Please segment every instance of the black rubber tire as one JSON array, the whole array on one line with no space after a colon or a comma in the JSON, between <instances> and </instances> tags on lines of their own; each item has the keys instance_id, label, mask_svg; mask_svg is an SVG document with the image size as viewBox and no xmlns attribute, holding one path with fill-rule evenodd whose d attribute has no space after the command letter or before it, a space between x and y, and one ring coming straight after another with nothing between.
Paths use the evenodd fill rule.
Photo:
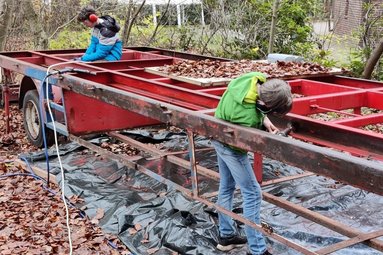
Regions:
<instances>
[{"instance_id":1,"label":"black rubber tire","mask_svg":"<svg viewBox=\"0 0 383 255\"><path fill-rule=\"evenodd\" d=\"M41 117L39 111L39 96L37 90L29 90L25 95L23 102L23 116L24 128L26 132L29 141L35 146L39 148L44 147L44 143L43 139ZM45 127L44 124L46 140L48 147L54 143L54 135L53 130Z\"/></svg>"},{"instance_id":2,"label":"black rubber tire","mask_svg":"<svg viewBox=\"0 0 383 255\"><path fill-rule=\"evenodd\" d=\"M0 108L3 109L5 105L4 99L3 96L4 96L3 93L3 87L4 86L0 85Z\"/></svg>"}]
</instances>

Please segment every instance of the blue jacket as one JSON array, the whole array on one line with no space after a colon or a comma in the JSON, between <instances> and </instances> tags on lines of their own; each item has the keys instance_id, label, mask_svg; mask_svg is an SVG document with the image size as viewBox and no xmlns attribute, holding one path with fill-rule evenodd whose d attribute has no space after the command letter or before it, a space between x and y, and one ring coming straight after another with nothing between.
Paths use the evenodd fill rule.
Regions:
<instances>
[{"instance_id":1,"label":"blue jacket","mask_svg":"<svg viewBox=\"0 0 383 255\"><path fill-rule=\"evenodd\" d=\"M93 61L102 60L113 61L120 60L122 55L122 42L119 38L118 32L120 29L119 25L116 23L115 19L108 15L104 15L98 19L98 24L93 28L91 40L90 44L85 53L81 58L82 61Z\"/></svg>"}]
</instances>

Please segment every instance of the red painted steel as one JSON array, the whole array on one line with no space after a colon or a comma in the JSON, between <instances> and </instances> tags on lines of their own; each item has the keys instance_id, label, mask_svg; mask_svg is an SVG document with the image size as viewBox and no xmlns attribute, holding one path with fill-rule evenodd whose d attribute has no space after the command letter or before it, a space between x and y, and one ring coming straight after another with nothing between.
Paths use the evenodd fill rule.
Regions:
<instances>
[{"instance_id":1,"label":"red painted steel","mask_svg":"<svg viewBox=\"0 0 383 255\"><path fill-rule=\"evenodd\" d=\"M383 194L382 183L383 177L381 165L373 161L353 157L291 139L277 136L261 131L237 126L211 117L225 87L205 88L144 72L144 67L172 64L180 58L199 58L188 54L174 53L146 48L124 49L123 59L117 62L69 63L64 62L83 53L79 50L0 53L0 66L13 71L23 73L37 79L42 79L47 66L62 63L56 70L66 67L72 67L92 71L93 74L76 74L66 75L58 79L57 83L64 88L64 99L69 131L72 135L122 129L159 123L170 123L189 130L189 139L193 140L194 133L220 140L234 146L255 151L254 166L258 180L262 182L262 154L287 163L311 170L316 173L335 178L376 193ZM383 123L383 83L333 76L311 79L302 79L289 81L294 94L298 94L299 98L295 98L292 112L284 119L299 124L292 134L295 138L344 151L357 156L383 160L383 133L361 130L362 126ZM196 160L193 155L192 163L194 196L181 186L171 182L162 176L160 170L157 175L131 162L131 165L162 182L174 186L190 196L202 201L197 195L197 171ZM317 119L314 114L341 115L341 118ZM312 254L301 247L291 244L296 249ZM234 218L239 218L235 214L225 212ZM266 200L276 199L265 195ZM260 226L244 222L256 228ZM172 160L177 157L167 156ZM213 204L203 201L213 207Z\"/></svg>"},{"instance_id":2,"label":"red painted steel","mask_svg":"<svg viewBox=\"0 0 383 255\"><path fill-rule=\"evenodd\" d=\"M65 105L68 124L68 129L71 134L77 134L77 135L123 129L128 128L132 128L149 125L159 124L159 122L155 120L137 114L109 104L103 103L101 101L78 94L70 91L64 90Z\"/></svg>"},{"instance_id":3,"label":"red painted steel","mask_svg":"<svg viewBox=\"0 0 383 255\"><path fill-rule=\"evenodd\" d=\"M380 155L383 151L383 147L374 153L372 146L364 141L371 139L376 145L376 141L382 142L383 134L362 130L360 126L378 124L382 123L379 111L383 109L383 83L371 81L329 75L316 78L291 80L289 82L292 88L292 92L298 96L294 101L292 112L284 120L299 122L302 128L292 133L293 138L304 137L304 140L318 144L331 146L360 156L373 155ZM38 51L8 52L0 54L0 56L11 57L12 61L4 61L1 66L17 72L25 72L19 67L43 70L49 65L63 63L57 69L71 67L88 70L98 75L72 73L72 75L84 80L82 84L90 90L96 90L93 84L101 84L105 87L155 100L188 110L197 111L202 114L212 115L220 97L225 92L225 86L207 88L145 72L144 67L171 64L182 58L189 59L203 59L208 57L157 49L142 47L124 49L122 60L114 62L86 62L66 63L64 62L82 54L83 50ZM155 123L159 122L109 105L114 104L114 97L103 100L85 98L80 98L76 93L64 92L70 131L73 135L109 130L113 130ZM313 114L341 114L344 110L351 111L345 113L347 118L326 121L313 118ZM341 136L330 136L338 132L342 132L353 137L350 142ZM366 107L378 112L367 116L363 116L363 111ZM101 88L95 92L100 99L104 96ZM19 64L10 63L15 59L20 60ZM361 148L355 153L355 147ZM282 122L281 127L287 124ZM167 113L167 108L162 110Z\"/></svg>"},{"instance_id":4,"label":"red painted steel","mask_svg":"<svg viewBox=\"0 0 383 255\"><path fill-rule=\"evenodd\" d=\"M81 78L103 84L107 86L130 92L189 109L198 111L211 109L215 108L225 88L224 86L209 88L205 88L152 74L146 73L143 68L153 66L159 66L173 63L181 58L197 58L198 56L153 49L142 47L130 49L124 49L122 60L114 62L74 63L61 65L87 69L98 74L97 75L73 74ZM294 118L304 118L308 115L327 112L338 112L347 109L354 109L352 114L359 115L361 107L370 107L378 110L383 109L382 103L383 83L335 76L307 79L289 80L293 93L303 96L294 100L294 106L292 112ZM82 54L82 50L30 51L8 53L1 53L3 55L19 59L32 65L43 66L65 62L74 57ZM126 123L121 119L117 125L107 120L108 113L104 118L99 118L99 126L89 122L89 127L85 122L81 128L74 127L74 123L70 121L70 129L76 134L85 130L89 132L108 129L105 123L109 123L109 130L113 130ZM108 109L108 112L117 110L97 101L92 102L93 107L82 109L81 114L83 119L92 118L94 109ZM354 120L349 122L342 120L334 122L340 125L345 129L354 128L359 119L357 115ZM364 124L374 124L379 123L375 117L369 117L359 121ZM141 120L144 124L149 123L145 118L138 118L137 125ZM72 99L65 98L65 101L75 104Z\"/></svg>"},{"instance_id":5,"label":"red painted steel","mask_svg":"<svg viewBox=\"0 0 383 255\"><path fill-rule=\"evenodd\" d=\"M262 154L254 152L254 159L253 168L256 178L259 183L262 183L263 181L263 158Z\"/></svg>"},{"instance_id":6,"label":"red painted steel","mask_svg":"<svg viewBox=\"0 0 383 255\"><path fill-rule=\"evenodd\" d=\"M289 81L292 91L292 93L300 94L306 96L323 95L342 92L353 91L357 90L357 88L353 88L340 85L331 84L322 82L308 80L300 79L299 80L295 80Z\"/></svg>"},{"instance_id":7,"label":"red painted steel","mask_svg":"<svg viewBox=\"0 0 383 255\"><path fill-rule=\"evenodd\" d=\"M382 88L383 86L383 82L361 79L347 77L337 76L329 76L325 77L313 78L310 80L315 80L332 84L336 84L350 87L354 88L365 89L371 89Z\"/></svg>"},{"instance_id":8,"label":"red painted steel","mask_svg":"<svg viewBox=\"0 0 383 255\"><path fill-rule=\"evenodd\" d=\"M320 113L324 113L329 112L333 109L336 110L343 110L357 108L364 106L369 107L373 105L368 100L368 96L367 92L361 91L357 91L355 92L345 92L341 94L337 93L330 95L327 94L309 97L295 99L293 106L292 113L304 116ZM323 107L329 110L324 110L319 107Z\"/></svg>"}]
</instances>

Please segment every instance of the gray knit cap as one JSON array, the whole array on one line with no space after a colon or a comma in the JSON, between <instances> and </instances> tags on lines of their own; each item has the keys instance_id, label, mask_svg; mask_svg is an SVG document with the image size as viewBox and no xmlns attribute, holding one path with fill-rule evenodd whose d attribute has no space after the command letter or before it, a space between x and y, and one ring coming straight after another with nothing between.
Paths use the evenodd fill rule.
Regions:
<instances>
[{"instance_id":1,"label":"gray knit cap","mask_svg":"<svg viewBox=\"0 0 383 255\"><path fill-rule=\"evenodd\" d=\"M283 115L288 113L292 107L292 98L291 89L288 83L283 80L277 79L271 79L260 85L259 86L259 94L260 100L262 100L268 108L272 109L273 112Z\"/></svg>"}]
</instances>

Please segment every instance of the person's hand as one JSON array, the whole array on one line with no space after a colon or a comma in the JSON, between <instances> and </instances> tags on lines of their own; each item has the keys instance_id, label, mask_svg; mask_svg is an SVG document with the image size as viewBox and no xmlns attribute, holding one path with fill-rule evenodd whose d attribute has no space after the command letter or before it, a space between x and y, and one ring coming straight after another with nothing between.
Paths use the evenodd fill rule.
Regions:
<instances>
[{"instance_id":1,"label":"person's hand","mask_svg":"<svg viewBox=\"0 0 383 255\"><path fill-rule=\"evenodd\" d=\"M275 134L280 131L279 130L279 129L273 125L273 124L267 116L265 116L264 119L263 124L267 130L269 132Z\"/></svg>"}]
</instances>

